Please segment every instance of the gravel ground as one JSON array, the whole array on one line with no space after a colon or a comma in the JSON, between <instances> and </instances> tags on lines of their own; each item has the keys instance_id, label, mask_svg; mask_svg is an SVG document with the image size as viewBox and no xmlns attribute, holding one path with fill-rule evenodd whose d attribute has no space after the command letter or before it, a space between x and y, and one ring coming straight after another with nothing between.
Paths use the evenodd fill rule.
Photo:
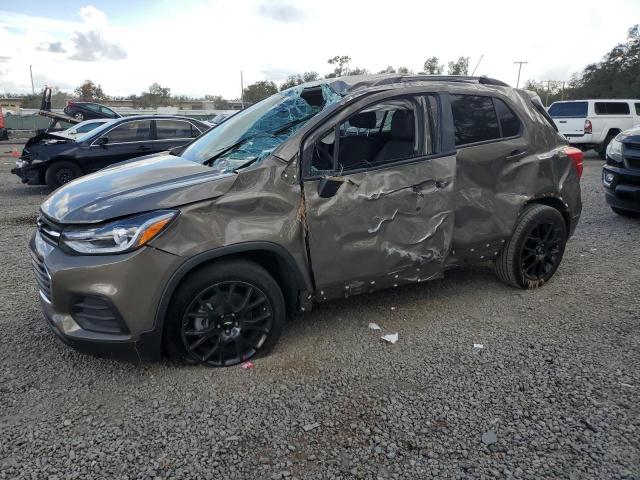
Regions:
<instances>
[{"instance_id":1,"label":"gravel ground","mask_svg":"<svg viewBox=\"0 0 640 480\"><path fill-rule=\"evenodd\" d=\"M167 363L135 365L84 356L64 346L50 333L41 317L26 248L44 188L22 186L9 172L12 158L0 157L0 411L0 478L100 479L175 478L491 478L640 479L640 295L640 221L617 217L605 204L599 181L601 162L593 157L586 161L583 183L584 214L558 273L544 289L518 291L500 284L487 266L452 272L440 281L330 303L318 311L293 320L272 355L256 361L254 370L180 367ZM380 334L399 332L398 344L383 344ZM367 329L369 321L384 327L382 333Z\"/></svg>"}]
</instances>

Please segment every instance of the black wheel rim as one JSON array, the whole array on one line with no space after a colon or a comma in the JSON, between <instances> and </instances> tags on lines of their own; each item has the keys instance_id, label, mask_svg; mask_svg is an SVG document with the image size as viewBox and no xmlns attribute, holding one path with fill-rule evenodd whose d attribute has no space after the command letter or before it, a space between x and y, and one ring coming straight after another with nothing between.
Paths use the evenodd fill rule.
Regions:
<instances>
[{"instance_id":1,"label":"black wheel rim","mask_svg":"<svg viewBox=\"0 0 640 480\"><path fill-rule=\"evenodd\" d=\"M72 171L68 169L62 169L58 171L56 176L60 185L67 183L74 179L74 175Z\"/></svg>"},{"instance_id":2,"label":"black wheel rim","mask_svg":"<svg viewBox=\"0 0 640 480\"><path fill-rule=\"evenodd\" d=\"M560 257L562 245L562 238L561 229L553 223L543 223L535 226L528 235L524 243L522 253L522 269L526 278L530 280L542 280L548 278L554 271L557 266Z\"/></svg>"},{"instance_id":3,"label":"black wheel rim","mask_svg":"<svg viewBox=\"0 0 640 480\"><path fill-rule=\"evenodd\" d=\"M215 284L200 292L188 306L183 317L181 331L182 340L190 359L213 366L229 366L243 362L254 356L266 341L273 324L273 310L268 298L263 291L254 285L239 281L228 281Z\"/></svg>"}]
</instances>

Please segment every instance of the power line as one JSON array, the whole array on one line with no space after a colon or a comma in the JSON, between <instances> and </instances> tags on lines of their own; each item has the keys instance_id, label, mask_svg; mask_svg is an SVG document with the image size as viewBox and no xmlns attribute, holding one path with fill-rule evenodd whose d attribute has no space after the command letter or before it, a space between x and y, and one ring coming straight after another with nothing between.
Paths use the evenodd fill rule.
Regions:
<instances>
[{"instance_id":1,"label":"power line","mask_svg":"<svg viewBox=\"0 0 640 480\"><path fill-rule=\"evenodd\" d=\"M521 70L523 64L528 64L528 62L526 61L515 61L514 64L519 64L518 75L516 88L519 88L519 82L520 78Z\"/></svg>"}]
</instances>

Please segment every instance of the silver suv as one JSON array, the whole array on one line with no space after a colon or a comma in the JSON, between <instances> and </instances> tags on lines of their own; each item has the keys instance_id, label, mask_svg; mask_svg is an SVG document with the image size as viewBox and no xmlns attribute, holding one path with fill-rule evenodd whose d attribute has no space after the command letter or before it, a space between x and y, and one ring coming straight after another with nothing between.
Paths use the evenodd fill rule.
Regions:
<instances>
[{"instance_id":1,"label":"silver suv","mask_svg":"<svg viewBox=\"0 0 640 480\"><path fill-rule=\"evenodd\" d=\"M274 95L238 113L187 146L103 170L71 182L52 194L42 205L37 229L30 246L44 314L54 332L66 343L89 352L156 360L163 351L173 358L213 366L234 365L271 350L283 330L286 316L309 310L328 300L440 278L448 268L479 262L495 262L497 276L512 287L538 288L554 275L581 213L580 183L583 153L568 146L535 96L488 78L387 75L330 79L298 86Z\"/></svg>"}]
</instances>

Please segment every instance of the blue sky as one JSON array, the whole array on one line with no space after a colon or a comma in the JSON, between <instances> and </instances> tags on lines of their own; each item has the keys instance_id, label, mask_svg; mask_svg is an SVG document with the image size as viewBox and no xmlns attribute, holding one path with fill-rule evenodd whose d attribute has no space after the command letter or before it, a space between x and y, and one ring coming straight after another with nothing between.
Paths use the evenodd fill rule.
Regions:
<instances>
[{"instance_id":1,"label":"blue sky","mask_svg":"<svg viewBox=\"0 0 640 480\"><path fill-rule=\"evenodd\" d=\"M312 70L324 74L330 71L327 59L336 55L351 55L352 65L376 72L390 65L420 71L425 60L434 54L444 63L467 55L472 69L483 54L477 74L492 76L515 86L517 74L516 60L526 60L521 79L565 80L589 63L596 62L617 43L624 40L629 27L640 20L640 0L609 1L605 10L601 1L514 0L429 2L422 0L402 0L380 3L369 0L208 0L152 1L148 0L68 1L0 0L0 93L30 92L29 65L33 66L35 87L39 90L46 84L70 91L88 77L101 85L106 93L116 96L142 92L154 81L171 88L174 94L196 95L220 94L230 99L239 96L240 69L247 83L260 80L282 81L290 74Z\"/></svg>"}]
</instances>

